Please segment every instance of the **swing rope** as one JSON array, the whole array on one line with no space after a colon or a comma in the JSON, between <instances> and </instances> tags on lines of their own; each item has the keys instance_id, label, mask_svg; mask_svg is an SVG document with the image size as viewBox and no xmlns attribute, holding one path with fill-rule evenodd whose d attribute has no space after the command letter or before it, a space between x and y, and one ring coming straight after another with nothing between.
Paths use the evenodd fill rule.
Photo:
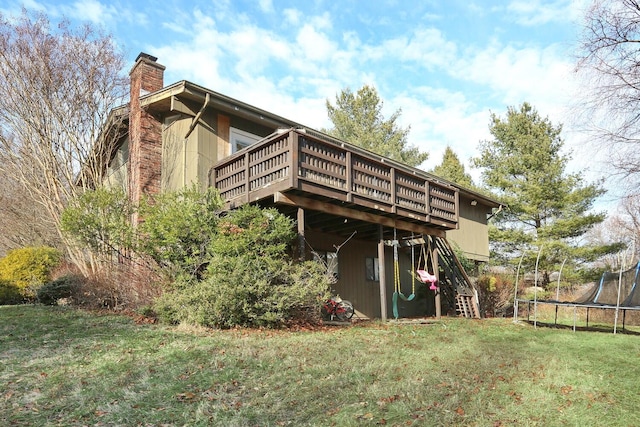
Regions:
<instances>
[{"instance_id":1,"label":"swing rope","mask_svg":"<svg viewBox=\"0 0 640 427\"><path fill-rule=\"evenodd\" d=\"M394 252L394 293L392 298L393 304L393 313L396 320L399 318L398 305L398 297L405 301L412 301L415 297L415 280L412 281L412 293L408 297L403 294L401 290L400 275L399 261L398 252L398 246L399 246L396 234L396 230L394 227L394 238L393 242ZM412 253L412 263L413 261L413 251Z\"/></svg>"},{"instance_id":2,"label":"swing rope","mask_svg":"<svg viewBox=\"0 0 640 427\"><path fill-rule=\"evenodd\" d=\"M431 257L432 264L433 274L429 274L427 265L428 257L427 253L425 251L424 242L422 245L422 250L418 264L419 267L424 255L424 269L417 269L416 273L421 281L426 284L430 284L430 290L437 291L438 287L437 283L438 281L436 264L433 255ZM428 252L431 253L431 239L427 236L428 248Z\"/></svg>"}]
</instances>

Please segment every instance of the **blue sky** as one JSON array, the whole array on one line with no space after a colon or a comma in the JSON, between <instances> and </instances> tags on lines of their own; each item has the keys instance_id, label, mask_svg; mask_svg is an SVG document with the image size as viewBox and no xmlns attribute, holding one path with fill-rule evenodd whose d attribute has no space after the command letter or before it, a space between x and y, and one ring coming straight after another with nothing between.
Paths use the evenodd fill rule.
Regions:
<instances>
[{"instance_id":1,"label":"blue sky","mask_svg":"<svg viewBox=\"0 0 640 427\"><path fill-rule=\"evenodd\" d=\"M154 1L84 0L66 1L28 0L23 3L26 8L45 11L52 20L65 16L76 22L89 22L111 33L132 62L141 50L157 57L165 67L165 85L185 79L317 129L330 126L324 104L345 87L356 90L366 83L375 86L384 102L386 116L401 108L400 125L411 126L409 141L431 155L422 168L430 169L441 161L444 148L449 144L468 167L470 157L477 155L478 141L490 138L488 127L491 111L503 116L508 106L518 106L526 100L555 123L563 123L566 148L573 151L572 169L582 171L589 182L600 176L599 165L591 160L576 125L572 123L571 105L580 89L573 72L581 19L589 0L368 0L317 0L295 1L263 0L174 0ZM0 0L0 11L5 14L19 12L19 2ZM479 172L468 169L476 179Z\"/></svg>"}]
</instances>

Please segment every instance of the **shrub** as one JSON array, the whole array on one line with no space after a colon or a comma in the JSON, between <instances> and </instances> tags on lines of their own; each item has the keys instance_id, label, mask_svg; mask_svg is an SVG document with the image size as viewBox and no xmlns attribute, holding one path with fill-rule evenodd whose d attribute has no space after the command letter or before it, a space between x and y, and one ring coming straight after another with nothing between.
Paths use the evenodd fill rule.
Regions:
<instances>
[{"instance_id":1,"label":"shrub","mask_svg":"<svg viewBox=\"0 0 640 427\"><path fill-rule=\"evenodd\" d=\"M154 273L148 270L131 268L131 265L114 263L100 270L83 279L81 284L72 296L73 303L82 306L90 308L107 308L117 310L129 309L134 310L150 304L160 295L162 288L158 283L159 279Z\"/></svg>"},{"instance_id":2,"label":"shrub","mask_svg":"<svg viewBox=\"0 0 640 427\"><path fill-rule=\"evenodd\" d=\"M63 212L61 219L62 230L72 236L79 242L96 254L108 259L115 253L121 254L131 247L133 238L133 228L131 224L131 216L134 211L125 192L121 189L114 189L101 188L91 191L86 191L79 197L71 202Z\"/></svg>"},{"instance_id":3,"label":"shrub","mask_svg":"<svg viewBox=\"0 0 640 427\"><path fill-rule=\"evenodd\" d=\"M533 286L529 288L525 289L523 299L534 301L532 300L536 300L540 301L543 300L550 300L555 298L555 292L550 290L545 290L540 288L536 291Z\"/></svg>"},{"instance_id":4,"label":"shrub","mask_svg":"<svg viewBox=\"0 0 640 427\"><path fill-rule=\"evenodd\" d=\"M513 304L514 281L507 275L495 274L493 275L484 275L478 278L476 285L479 297L480 309L484 316L495 316Z\"/></svg>"},{"instance_id":5,"label":"shrub","mask_svg":"<svg viewBox=\"0 0 640 427\"><path fill-rule=\"evenodd\" d=\"M48 247L27 247L9 251L7 255L0 260L0 280L8 282L17 289L23 299L29 300L34 298L36 290L49 280L51 271L59 264L62 258L61 254L57 249Z\"/></svg>"},{"instance_id":6,"label":"shrub","mask_svg":"<svg viewBox=\"0 0 640 427\"><path fill-rule=\"evenodd\" d=\"M182 274L190 276L196 276L202 272L206 263L207 249L215 233L220 209L223 204L216 189L210 188L204 192L200 192L195 184L193 186L177 192L165 193L155 196L153 200L144 200L139 208L139 212L144 221L139 224L137 244L135 250L140 254L150 257L160 268L163 273L171 278L175 278Z\"/></svg>"},{"instance_id":7,"label":"shrub","mask_svg":"<svg viewBox=\"0 0 640 427\"><path fill-rule=\"evenodd\" d=\"M289 245L295 236L294 223L291 219L272 208L262 209L256 206L245 205L219 220L217 237L211 242L210 249L212 253L224 256L252 255L256 257L280 257L285 256Z\"/></svg>"},{"instance_id":8,"label":"shrub","mask_svg":"<svg viewBox=\"0 0 640 427\"><path fill-rule=\"evenodd\" d=\"M134 308L150 304L158 295L161 289L152 282L162 279L171 280L181 276L195 277L205 269L208 245L216 231L217 218L222 202L215 188L199 193L197 186L175 192L165 193L143 200L139 207L132 206L122 190L114 189L101 189L86 192L65 210L63 216L63 229L103 261L85 280L78 294L74 296L74 301L80 305L116 308ZM131 215L137 211L143 220L136 228L132 226ZM130 263L132 251L139 255Z\"/></svg>"},{"instance_id":9,"label":"shrub","mask_svg":"<svg viewBox=\"0 0 640 427\"><path fill-rule=\"evenodd\" d=\"M464 252L456 242L451 242L455 256L457 257L462 267L467 274L471 276L478 276L478 267L475 262L467 257Z\"/></svg>"},{"instance_id":10,"label":"shrub","mask_svg":"<svg viewBox=\"0 0 640 427\"><path fill-rule=\"evenodd\" d=\"M156 302L155 309L160 317L175 323L181 322L211 327L228 328L236 326L253 327L280 327L300 320L311 321L319 319L320 302L328 295L329 284L326 272L320 264L315 262L294 263L287 253L288 245L295 235L292 221L275 210L245 206L220 220L219 231L211 245L208 268L203 281L183 280L178 282Z\"/></svg>"},{"instance_id":11,"label":"shrub","mask_svg":"<svg viewBox=\"0 0 640 427\"><path fill-rule=\"evenodd\" d=\"M17 286L13 283L9 281L0 279L0 305L9 305L18 304L22 302L23 298L22 294Z\"/></svg>"},{"instance_id":12,"label":"shrub","mask_svg":"<svg viewBox=\"0 0 640 427\"><path fill-rule=\"evenodd\" d=\"M37 292L37 299L41 304L50 305L57 305L59 300L72 297L78 292L84 279L82 276L74 275L65 275L47 283L40 287Z\"/></svg>"},{"instance_id":13,"label":"shrub","mask_svg":"<svg viewBox=\"0 0 640 427\"><path fill-rule=\"evenodd\" d=\"M155 308L160 317L173 323L185 323L217 328L246 327L280 327L303 320L309 322L318 321L320 295L325 295L329 285L325 272L318 263L310 261L298 264L290 262L262 262L256 258L232 257L222 264L231 268L225 273L213 274L203 281L192 283L183 283L180 289L165 293L158 300Z\"/></svg>"}]
</instances>

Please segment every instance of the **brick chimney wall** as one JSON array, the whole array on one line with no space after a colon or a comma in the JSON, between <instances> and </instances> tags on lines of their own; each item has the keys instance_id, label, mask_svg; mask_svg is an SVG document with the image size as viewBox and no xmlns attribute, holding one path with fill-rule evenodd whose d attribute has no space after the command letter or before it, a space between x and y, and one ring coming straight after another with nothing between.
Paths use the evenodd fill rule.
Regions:
<instances>
[{"instance_id":1,"label":"brick chimney wall","mask_svg":"<svg viewBox=\"0 0 640 427\"><path fill-rule=\"evenodd\" d=\"M129 138L129 194L132 201L137 204L143 194L158 194L161 188L162 134L162 124L158 119L141 107L140 97L148 93L163 89L163 76L165 67L156 62L157 58L141 53L138 57L130 73Z\"/></svg>"}]
</instances>

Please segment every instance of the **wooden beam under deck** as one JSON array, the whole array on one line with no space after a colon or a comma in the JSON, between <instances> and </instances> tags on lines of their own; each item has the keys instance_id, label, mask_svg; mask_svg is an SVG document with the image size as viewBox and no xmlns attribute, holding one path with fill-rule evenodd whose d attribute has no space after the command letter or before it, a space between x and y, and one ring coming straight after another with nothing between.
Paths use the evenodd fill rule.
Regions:
<instances>
[{"instance_id":1,"label":"wooden beam under deck","mask_svg":"<svg viewBox=\"0 0 640 427\"><path fill-rule=\"evenodd\" d=\"M347 208L330 203L311 199L301 196L279 192L274 192L274 203L287 205L312 210L356 220L359 220L388 227L395 227L396 229L440 237L445 237L445 231L424 225L404 221Z\"/></svg>"}]
</instances>

